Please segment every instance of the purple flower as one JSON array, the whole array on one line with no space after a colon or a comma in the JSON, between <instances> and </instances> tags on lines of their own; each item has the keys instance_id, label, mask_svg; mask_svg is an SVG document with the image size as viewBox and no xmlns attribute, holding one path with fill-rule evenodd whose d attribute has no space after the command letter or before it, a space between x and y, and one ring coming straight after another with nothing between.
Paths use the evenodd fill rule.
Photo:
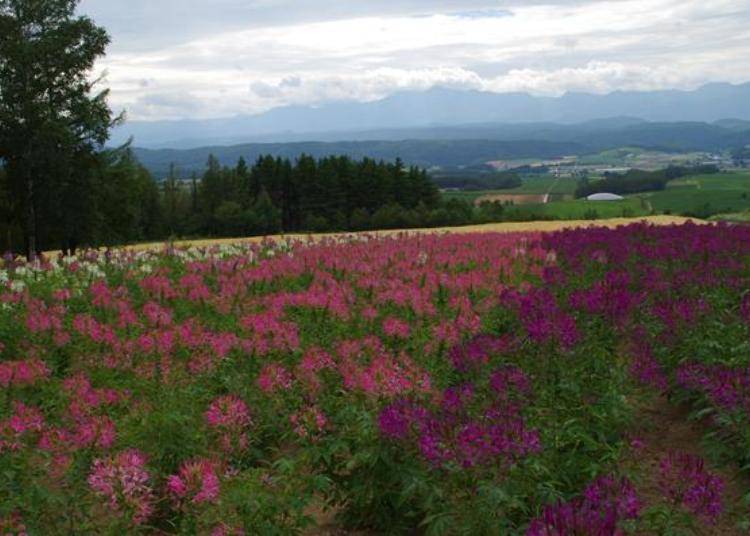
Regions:
<instances>
[{"instance_id":1,"label":"purple flower","mask_svg":"<svg viewBox=\"0 0 750 536\"><path fill-rule=\"evenodd\" d=\"M394 439L403 439L408 435L412 421L407 403L403 402L397 402L386 407L381 413L379 417L379 425L381 433L385 436Z\"/></svg>"},{"instance_id":2,"label":"purple flower","mask_svg":"<svg viewBox=\"0 0 750 536\"><path fill-rule=\"evenodd\" d=\"M691 512L713 523L723 510L723 498L724 483L721 478L705 469L705 461L697 456L682 452L672 452L660 461L660 487L663 494L675 504L682 505Z\"/></svg>"},{"instance_id":3,"label":"purple flower","mask_svg":"<svg viewBox=\"0 0 750 536\"><path fill-rule=\"evenodd\" d=\"M437 468L451 463L466 468L481 466L509 466L524 456L541 451L540 434L535 430L529 430L520 412L522 405L507 399L508 392L504 391L502 396L487 400L478 407L470 407L469 403L475 400L475 388L471 383L445 389L442 399L435 409L404 400L396 402L386 407L379 416L379 427L384 437L414 445L423 458ZM525 395L530 394L530 384L524 372L516 367L507 367L499 370L495 376L496 389L513 389Z\"/></svg>"},{"instance_id":4,"label":"purple flower","mask_svg":"<svg viewBox=\"0 0 750 536\"><path fill-rule=\"evenodd\" d=\"M641 505L632 484L625 478L617 480L609 475L599 478L590 484L581 496L570 501L547 507L539 518L534 520L527 531L527 536L566 536L579 534L589 536L614 536L622 534L618 526L621 521L635 519L639 516Z\"/></svg>"}]
</instances>

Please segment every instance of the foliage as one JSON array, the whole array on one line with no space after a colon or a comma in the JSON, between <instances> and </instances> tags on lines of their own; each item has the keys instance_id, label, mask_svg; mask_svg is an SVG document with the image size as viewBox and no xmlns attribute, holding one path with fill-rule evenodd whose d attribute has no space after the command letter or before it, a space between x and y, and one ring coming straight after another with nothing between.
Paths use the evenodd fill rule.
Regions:
<instances>
[{"instance_id":1,"label":"foliage","mask_svg":"<svg viewBox=\"0 0 750 536\"><path fill-rule=\"evenodd\" d=\"M515 173L486 173L482 174L471 175L463 174L433 174L433 181L439 188L458 188L465 191L488 190L508 190L522 187L523 182L520 176Z\"/></svg>"}]
</instances>

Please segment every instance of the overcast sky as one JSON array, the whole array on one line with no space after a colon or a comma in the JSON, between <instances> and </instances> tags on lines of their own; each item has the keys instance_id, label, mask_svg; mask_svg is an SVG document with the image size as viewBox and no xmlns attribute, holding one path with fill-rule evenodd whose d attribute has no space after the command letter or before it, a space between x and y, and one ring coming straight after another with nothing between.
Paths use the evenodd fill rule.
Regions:
<instances>
[{"instance_id":1,"label":"overcast sky","mask_svg":"<svg viewBox=\"0 0 750 536\"><path fill-rule=\"evenodd\" d=\"M80 10L108 29L114 41L98 69L106 70L113 108L126 111L130 119L158 119L218 117L261 112L274 107L344 99L373 100L396 92L441 86L501 92L524 91L540 95L558 95L568 91L610 92L615 90L690 89L715 81L736 83L750 81L750 0L615 0L611 1L443 0L82 0Z\"/></svg>"}]
</instances>

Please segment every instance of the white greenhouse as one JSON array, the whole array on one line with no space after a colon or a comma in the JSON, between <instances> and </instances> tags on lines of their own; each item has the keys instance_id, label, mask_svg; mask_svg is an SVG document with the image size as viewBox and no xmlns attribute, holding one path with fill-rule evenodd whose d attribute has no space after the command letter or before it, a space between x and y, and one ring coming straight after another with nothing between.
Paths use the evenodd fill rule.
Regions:
<instances>
[{"instance_id":1,"label":"white greenhouse","mask_svg":"<svg viewBox=\"0 0 750 536\"><path fill-rule=\"evenodd\" d=\"M612 193L597 193L589 196L587 198L588 201L620 201L624 199L623 197Z\"/></svg>"}]
</instances>

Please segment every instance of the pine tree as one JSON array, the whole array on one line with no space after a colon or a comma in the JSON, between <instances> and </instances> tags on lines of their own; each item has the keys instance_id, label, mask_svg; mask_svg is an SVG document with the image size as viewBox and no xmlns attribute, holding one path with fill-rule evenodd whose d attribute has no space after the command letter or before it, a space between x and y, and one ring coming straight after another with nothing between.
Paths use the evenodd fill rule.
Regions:
<instances>
[{"instance_id":1,"label":"pine tree","mask_svg":"<svg viewBox=\"0 0 750 536\"><path fill-rule=\"evenodd\" d=\"M78 0L0 0L0 159L5 161L12 194L21 204L27 256L32 257L39 249L39 221L55 216L55 202L78 199L69 192L89 180L84 175L95 151L103 146L115 121L106 102L107 90L92 94L98 81L90 81L89 75L97 58L103 56L110 39L105 30L97 26L89 18L75 15ZM71 208L61 205L59 210L72 212ZM48 226L55 226L55 221L48 221Z\"/></svg>"}]
</instances>

